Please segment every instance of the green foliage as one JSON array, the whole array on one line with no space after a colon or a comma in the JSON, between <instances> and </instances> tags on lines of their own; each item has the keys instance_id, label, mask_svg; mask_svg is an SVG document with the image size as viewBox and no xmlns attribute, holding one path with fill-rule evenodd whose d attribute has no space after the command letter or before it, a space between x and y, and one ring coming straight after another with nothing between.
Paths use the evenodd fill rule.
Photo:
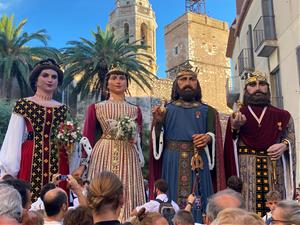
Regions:
<instances>
[{"instance_id":1,"label":"green foliage","mask_svg":"<svg viewBox=\"0 0 300 225\"><path fill-rule=\"evenodd\" d=\"M7 129L9 122L12 110L12 104L9 102L2 100L0 100L0 146L2 145Z\"/></svg>"},{"instance_id":2,"label":"green foliage","mask_svg":"<svg viewBox=\"0 0 300 225\"><path fill-rule=\"evenodd\" d=\"M58 59L59 51L53 48L46 47L47 42L49 37L46 35L46 31L43 29L33 33L22 32L23 26L26 24L27 20L23 20L17 25L14 24L14 16L9 16L3 15L0 19L0 79L3 80L1 88L2 89L2 93L6 93L6 97L9 101L11 99L12 87L12 83L14 79L16 79L20 88L21 92L21 97L27 96L30 92L30 89L28 83L28 78L29 72L33 64L38 60L46 58L51 58ZM45 46L41 47L28 47L27 44L31 41L37 41L41 42Z\"/></svg>"},{"instance_id":3,"label":"green foliage","mask_svg":"<svg viewBox=\"0 0 300 225\"><path fill-rule=\"evenodd\" d=\"M77 81L74 91L75 94L80 94L81 98L89 96L93 97L98 100L99 96L103 96L103 85L106 73L112 68L117 67L126 71L130 74L130 79L137 83L144 91L145 86L151 90L150 80L156 78L149 70L149 65L144 63L140 58L147 59L153 59L149 55L142 52L148 48L143 45L139 45L135 43L127 43L127 37L121 38L116 38L113 32L108 30L105 32L100 29L100 27L97 27L97 31L92 33L93 35L93 40L91 41L84 38L80 38L80 41L69 41L67 44L71 46L63 49L63 61L66 67L63 87L65 87L75 80Z\"/></svg>"}]
</instances>

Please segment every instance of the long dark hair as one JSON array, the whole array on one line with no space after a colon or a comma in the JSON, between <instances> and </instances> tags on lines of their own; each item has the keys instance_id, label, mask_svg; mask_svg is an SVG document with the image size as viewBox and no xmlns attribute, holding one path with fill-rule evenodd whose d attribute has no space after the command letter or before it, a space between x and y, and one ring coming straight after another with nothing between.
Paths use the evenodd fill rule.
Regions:
<instances>
[{"instance_id":1,"label":"long dark hair","mask_svg":"<svg viewBox=\"0 0 300 225\"><path fill-rule=\"evenodd\" d=\"M172 86L171 100L174 101L179 100L177 99L181 99L180 98L179 92L178 79L175 79ZM199 81L197 79L197 87L195 93L195 100L200 102L201 104L202 102L202 93Z\"/></svg>"}]
</instances>

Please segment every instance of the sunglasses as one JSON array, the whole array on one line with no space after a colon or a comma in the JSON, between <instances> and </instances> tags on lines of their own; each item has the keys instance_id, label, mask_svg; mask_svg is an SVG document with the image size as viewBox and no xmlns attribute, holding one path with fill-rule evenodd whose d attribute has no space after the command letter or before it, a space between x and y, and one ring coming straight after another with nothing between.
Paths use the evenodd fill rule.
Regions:
<instances>
[{"instance_id":1,"label":"sunglasses","mask_svg":"<svg viewBox=\"0 0 300 225\"><path fill-rule=\"evenodd\" d=\"M48 58L49 59L42 60L35 64L34 67L38 66L47 65L53 65L57 67L57 68L61 68L60 67L56 62L55 60Z\"/></svg>"}]
</instances>

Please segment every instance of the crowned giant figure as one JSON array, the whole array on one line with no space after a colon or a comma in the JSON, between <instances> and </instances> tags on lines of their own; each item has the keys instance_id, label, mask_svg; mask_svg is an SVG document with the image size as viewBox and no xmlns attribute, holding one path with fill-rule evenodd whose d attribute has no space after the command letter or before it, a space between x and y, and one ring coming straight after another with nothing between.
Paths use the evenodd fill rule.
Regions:
<instances>
[{"instance_id":1,"label":"crowned giant figure","mask_svg":"<svg viewBox=\"0 0 300 225\"><path fill-rule=\"evenodd\" d=\"M275 107L270 104L270 88L265 75L257 71L248 75L245 84L243 104L238 111L232 114L228 122L226 133L224 152L225 162L226 176L236 175L240 177L244 183L243 194L246 201L246 205L250 211L255 211L262 216L267 212L265 195L271 190L277 190L282 194L283 199L292 199L294 194L295 182L295 167L296 163L295 142L295 136L293 120L289 112Z\"/></svg>"},{"instance_id":2,"label":"crowned giant figure","mask_svg":"<svg viewBox=\"0 0 300 225\"><path fill-rule=\"evenodd\" d=\"M153 181L161 177L169 183L168 198L176 201L181 208L185 207L187 203L187 198L190 193L195 193L196 199L193 209L193 213L197 221L201 222L202 213L206 210L207 198L216 191L225 188L225 183L223 157L223 150L221 136L220 124L218 112L210 106L202 102L202 97L200 84L197 78L197 72L189 66L179 68L173 84L171 98L171 102L153 107L152 140L152 148L150 158L150 188L153 187Z\"/></svg>"}]
</instances>

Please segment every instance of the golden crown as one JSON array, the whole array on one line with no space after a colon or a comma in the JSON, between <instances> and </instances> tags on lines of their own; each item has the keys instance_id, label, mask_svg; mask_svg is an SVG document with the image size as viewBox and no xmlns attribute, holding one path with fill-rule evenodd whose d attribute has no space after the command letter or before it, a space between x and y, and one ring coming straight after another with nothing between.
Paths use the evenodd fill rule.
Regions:
<instances>
[{"instance_id":1,"label":"golden crown","mask_svg":"<svg viewBox=\"0 0 300 225\"><path fill-rule=\"evenodd\" d=\"M253 71L255 72L251 72L248 74L248 78L246 80L245 85L247 85L252 82L260 81L264 81L267 82L267 79L265 74L259 71Z\"/></svg>"},{"instance_id":2,"label":"golden crown","mask_svg":"<svg viewBox=\"0 0 300 225\"><path fill-rule=\"evenodd\" d=\"M193 68L193 66L188 62L186 62L186 63L177 67L175 71L176 75L176 78L178 78L185 75L191 75L197 77L198 71L199 69L197 67Z\"/></svg>"},{"instance_id":3,"label":"golden crown","mask_svg":"<svg viewBox=\"0 0 300 225\"><path fill-rule=\"evenodd\" d=\"M121 67L117 65L115 66L111 66L111 67L107 73L106 76L113 74L120 74L124 75L129 76L128 72L124 69Z\"/></svg>"}]
</instances>

